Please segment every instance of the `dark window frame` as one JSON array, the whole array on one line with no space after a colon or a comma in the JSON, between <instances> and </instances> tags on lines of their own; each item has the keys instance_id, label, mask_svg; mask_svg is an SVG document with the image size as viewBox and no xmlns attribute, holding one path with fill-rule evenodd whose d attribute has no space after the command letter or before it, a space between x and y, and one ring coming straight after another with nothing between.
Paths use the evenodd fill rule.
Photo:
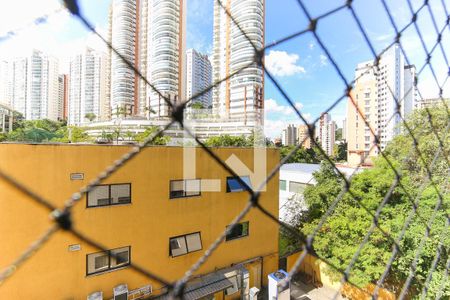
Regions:
<instances>
[{"instance_id":1,"label":"dark window frame","mask_svg":"<svg viewBox=\"0 0 450 300\"><path fill-rule=\"evenodd\" d=\"M243 186L241 182L240 183L236 176L228 176L226 179L226 192L228 193L232 193L243 192L247 191L245 186ZM236 180L241 187L243 189L239 190L233 191L230 189L229 183L229 180ZM238 176L245 182L242 178L248 178L249 186L251 189L252 187L251 180L249 175L246 175L242 176Z\"/></svg>"},{"instance_id":2,"label":"dark window frame","mask_svg":"<svg viewBox=\"0 0 450 300\"><path fill-rule=\"evenodd\" d=\"M131 265L131 245L127 246L119 247L104 251L100 251L86 254L86 276L96 275L98 274L105 273L111 271L116 270L127 267ZM89 273L89 256L91 255L100 254L98 253L103 253L107 255L108 257L108 263L107 268L102 270L96 271ZM113 256L111 253L112 251L123 248L127 248L126 247L128 248L128 261L126 264L122 264L118 266L112 267L111 264L111 259Z\"/></svg>"},{"instance_id":3,"label":"dark window frame","mask_svg":"<svg viewBox=\"0 0 450 300\"><path fill-rule=\"evenodd\" d=\"M203 250L203 246L201 232L199 231L195 232L193 232L186 234L170 237L169 238L169 256L171 256L173 258L189 254L190 253L192 253ZM177 239L182 237L184 237L185 242L186 246L186 253L177 255L172 255L171 242L172 239ZM199 235L200 243L201 248L197 250L189 251L189 249L186 236L197 234Z\"/></svg>"},{"instance_id":4,"label":"dark window frame","mask_svg":"<svg viewBox=\"0 0 450 300\"><path fill-rule=\"evenodd\" d=\"M132 202L132 184L130 183L116 183L112 184L103 184L95 185L94 187L108 186L108 203L106 204L93 205L89 205L89 193L91 192L86 193L86 208L103 207L107 206L124 205L131 204ZM129 194L129 201L127 202L121 202L113 203L112 200L112 196L111 187L113 186L117 186L120 185L128 185L130 193Z\"/></svg>"},{"instance_id":5,"label":"dark window frame","mask_svg":"<svg viewBox=\"0 0 450 300\"><path fill-rule=\"evenodd\" d=\"M246 222L241 222L234 225L235 226L239 224L247 224L247 233L244 235L242 235L234 237L229 238L229 234L231 234L231 232L226 234L225 240L226 242L234 240L243 238L248 237L250 232L249 227L249 221L244 221ZM226 225L226 230L228 230L228 226L229 227L232 225L228 225L227 227Z\"/></svg>"},{"instance_id":6,"label":"dark window frame","mask_svg":"<svg viewBox=\"0 0 450 300\"><path fill-rule=\"evenodd\" d=\"M200 197L201 195L201 179L199 178L194 178L192 179L180 179L170 180L169 183L169 199L187 198L192 197ZM187 196L185 188L187 180L188 181L192 181L194 180L198 180L199 182L199 189L198 194L194 194L188 195ZM184 184L183 190L183 194L178 196L171 194L176 191L173 191L171 190L172 186L172 182L176 182L179 181L183 181L183 186Z\"/></svg>"}]
</instances>

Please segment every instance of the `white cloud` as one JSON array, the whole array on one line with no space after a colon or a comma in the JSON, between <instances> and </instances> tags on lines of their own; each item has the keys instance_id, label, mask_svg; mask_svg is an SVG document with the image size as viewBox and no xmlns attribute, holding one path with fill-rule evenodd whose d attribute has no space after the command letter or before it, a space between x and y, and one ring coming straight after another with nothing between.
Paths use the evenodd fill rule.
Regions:
<instances>
[{"instance_id":1,"label":"white cloud","mask_svg":"<svg viewBox=\"0 0 450 300\"><path fill-rule=\"evenodd\" d=\"M322 54L320 54L320 65L322 66L324 66L328 65L328 57Z\"/></svg>"},{"instance_id":2,"label":"white cloud","mask_svg":"<svg viewBox=\"0 0 450 300\"><path fill-rule=\"evenodd\" d=\"M297 126L300 125L304 125L304 124L301 120L297 119L289 121L290 120L277 120L265 119L264 124L264 131L266 136L273 139L274 138L281 137L282 130L286 128L289 124L293 124ZM311 115L308 113L304 114L304 115L307 121L310 122L311 120Z\"/></svg>"},{"instance_id":3,"label":"white cloud","mask_svg":"<svg viewBox=\"0 0 450 300\"><path fill-rule=\"evenodd\" d=\"M278 104L276 100L272 99L265 99L265 106L266 118L264 122L264 130L267 137L273 138L280 137L282 130L286 128L289 124L293 124L297 125L304 124L300 118L296 115L294 111L289 104L283 105ZM311 121L311 114L301 111L304 118L309 122ZM303 110L303 104L299 102L295 102L295 107L299 110Z\"/></svg>"},{"instance_id":4,"label":"white cloud","mask_svg":"<svg viewBox=\"0 0 450 300\"><path fill-rule=\"evenodd\" d=\"M281 135L282 130L287 126L285 122L280 120L265 120L264 123L264 131L266 136L272 138L280 137Z\"/></svg>"},{"instance_id":5,"label":"white cloud","mask_svg":"<svg viewBox=\"0 0 450 300\"><path fill-rule=\"evenodd\" d=\"M23 10L24 12L17 12L19 21L9 22L7 26L3 26L4 20L1 19L3 12L0 15L0 27L10 29L21 28L16 35L5 41L0 49L0 57L6 60L29 55L32 49L40 50L49 55L56 57L59 61L59 68L61 73L68 73L69 58L74 55L84 50L87 46L100 51L106 51L107 47L103 41L93 33L85 33L76 38L68 39L64 38L64 32L78 21L72 17L68 11L64 9L57 10L60 5L59 1L45 0L44 9L36 7L36 11L32 13L27 10ZM50 14L46 22L37 25L31 26L24 26L37 17L45 14ZM96 30L102 35L106 36L106 30L97 26ZM24 3L19 2L23 7ZM15 11L14 7L10 8ZM59 12L52 14L55 11Z\"/></svg>"},{"instance_id":6,"label":"white cloud","mask_svg":"<svg viewBox=\"0 0 450 300\"><path fill-rule=\"evenodd\" d=\"M292 114L294 113L294 109L289 105L279 105L276 100L272 99L266 99L265 102L265 111L268 113L280 113L287 116ZM303 108L303 105L299 102L295 102L295 107L299 110Z\"/></svg>"},{"instance_id":7,"label":"white cloud","mask_svg":"<svg viewBox=\"0 0 450 300\"><path fill-rule=\"evenodd\" d=\"M271 50L268 55L265 56L265 64L267 68L273 75L280 76L290 76L301 73L305 73L305 68L297 64L298 59L299 61L299 56L295 53L290 54L284 51Z\"/></svg>"},{"instance_id":8,"label":"white cloud","mask_svg":"<svg viewBox=\"0 0 450 300\"><path fill-rule=\"evenodd\" d=\"M35 19L42 16L46 14L50 14L54 11L61 7L60 1L56 0L47 0L33 1L20 0L16 1L8 1L2 5L3 10L0 10L0 34L3 34L11 30L14 30L29 26Z\"/></svg>"},{"instance_id":9,"label":"white cloud","mask_svg":"<svg viewBox=\"0 0 450 300\"><path fill-rule=\"evenodd\" d=\"M315 45L313 41L310 41L308 45L309 49L312 50L314 49Z\"/></svg>"}]
</instances>

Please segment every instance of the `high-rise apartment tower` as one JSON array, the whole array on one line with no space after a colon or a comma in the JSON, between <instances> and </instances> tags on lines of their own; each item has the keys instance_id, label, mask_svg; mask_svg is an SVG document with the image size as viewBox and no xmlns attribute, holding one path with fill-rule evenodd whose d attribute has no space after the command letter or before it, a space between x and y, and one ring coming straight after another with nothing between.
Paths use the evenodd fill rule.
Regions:
<instances>
[{"instance_id":1,"label":"high-rise apartment tower","mask_svg":"<svg viewBox=\"0 0 450 300\"><path fill-rule=\"evenodd\" d=\"M247 37L258 50L264 47L264 32L265 0L249 0L245 1L235 0L226 0L221 2L248 36L245 36L218 3L214 1L213 74L213 83L224 79L239 71L240 72L224 81L213 90L213 107L216 114L243 121L244 123L263 124L263 118L264 98L263 94L264 78L263 69L255 62L255 50ZM244 70L240 70L246 66Z\"/></svg>"},{"instance_id":2,"label":"high-rise apartment tower","mask_svg":"<svg viewBox=\"0 0 450 300\"><path fill-rule=\"evenodd\" d=\"M106 74L107 58L106 54L88 48L84 52L73 57L70 64L69 91L69 110L68 123L76 125L87 121L86 114L94 114L96 120L104 120L107 115L107 99L106 95L107 93Z\"/></svg>"},{"instance_id":3,"label":"high-rise apartment tower","mask_svg":"<svg viewBox=\"0 0 450 300\"><path fill-rule=\"evenodd\" d=\"M355 84L348 101L346 121L346 138L348 142L348 159L350 164L371 163L370 157L378 155L379 149L374 146L375 135L379 136L380 146L383 150L391 139L400 132L399 125L404 117L412 111L416 105L416 93L415 70L414 66L405 65L405 60L398 45L394 45L382 55L378 66L374 65L373 61L369 61L358 64L355 73ZM365 123L359 112L363 114L368 124Z\"/></svg>"}]
</instances>

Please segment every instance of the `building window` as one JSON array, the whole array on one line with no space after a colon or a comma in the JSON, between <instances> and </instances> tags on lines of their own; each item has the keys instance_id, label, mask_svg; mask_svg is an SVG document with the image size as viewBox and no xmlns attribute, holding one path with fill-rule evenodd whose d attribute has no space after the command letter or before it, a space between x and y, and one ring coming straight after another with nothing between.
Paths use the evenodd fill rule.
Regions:
<instances>
[{"instance_id":1,"label":"building window","mask_svg":"<svg viewBox=\"0 0 450 300\"><path fill-rule=\"evenodd\" d=\"M127 183L123 184L116 184L98 185L94 187L92 191L88 192L87 197L87 207L92 207L112 205L122 204L126 204L131 203L131 183Z\"/></svg>"},{"instance_id":2,"label":"building window","mask_svg":"<svg viewBox=\"0 0 450 300\"><path fill-rule=\"evenodd\" d=\"M171 199L176 198L188 197L199 196L201 193L200 183L200 179L189 179L187 180L174 180L170 181L170 197Z\"/></svg>"},{"instance_id":3,"label":"building window","mask_svg":"<svg viewBox=\"0 0 450 300\"><path fill-rule=\"evenodd\" d=\"M286 191L286 180L280 180L279 183L280 190Z\"/></svg>"},{"instance_id":4,"label":"building window","mask_svg":"<svg viewBox=\"0 0 450 300\"><path fill-rule=\"evenodd\" d=\"M299 182L290 181L289 184L289 192L300 194L302 194L304 191L307 185Z\"/></svg>"},{"instance_id":5,"label":"building window","mask_svg":"<svg viewBox=\"0 0 450 300\"><path fill-rule=\"evenodd\" d=\"M231 225L226 227L227 230L226 241L228 241L236 239L250 235L249 234L249 222L245 222L241 223L237 223L232 228Z\"/></svg>"},{"instance_id":6,"label":"building window","mask_svg":"<svg viewBox=\"0 0 450 300\"><path fill-rule=\"evenodd\" d=\"M245 191L246 189L246 187L235 177L227 177L227 193L232 192L238 192ZM240 179L248 185L248 187L252 188L252 187L249 176L241 176Z\"/></svg>"},{"instance_id":7,"label":"building window","mask_svg":"<svg viewBox=\"0 0 450 300\"><path fill-rule=\"evenodd\" d=\"M87 254L86 259L87 265L86 270L86 274L89 275L95 274L124 267L129 265L131 260L130 253L131 255L131 246L123 247L100 252L95 253Z\"/></svg>"},{"instance_id":8,"label":"building window","mask_svg":"<svg viewBox=\"0 0 450 300\"><path fill-rule=\"evenodd\" d=\"M197 233L193 233L185 235L169 238L169 254L173 257L184 255L188 253L197 251L202 249L201 237L200 232L195 232Z\"/></svg>"}]
</instances>

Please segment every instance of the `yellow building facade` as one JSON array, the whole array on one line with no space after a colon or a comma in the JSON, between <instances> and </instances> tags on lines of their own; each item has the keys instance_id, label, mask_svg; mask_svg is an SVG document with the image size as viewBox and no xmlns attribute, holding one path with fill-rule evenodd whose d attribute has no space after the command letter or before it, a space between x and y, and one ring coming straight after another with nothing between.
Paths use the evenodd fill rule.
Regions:
<instances>
[{"instance_id":1,"label":"yellow building facade","mask_svg":"<svg viewBox=\"0 0 450 300\"><path fill-rule=\"evenodd\" d=\"M240 190L233 178L201 148L195 148L196 166L195 178L183 179L183 147L148 147L80 200L72 210L73 227L107 248L109 252L100 252L77 238L72 233L59 230L14 273L0 284L0 299L85 299L94 292L103 292L103 299L112 299L114 287L126 284L129 292L128 299L137 299L140 295L155 296L164 291L164 286L143 276L130 268L129 263L138 265L170 282L177 280L193 265L247 204L248 193ZM0 169L34 192L49 200L55 206L61 208L71 195L89 182L132 148L127 146L0 144ZM218 270L240 266L248 271L249 287L267 285L267 275L278 268L278 225L253 208L232 231L194 276L210 274ZM3 247L0 257L0 272L9 265L53 224L48 209L39 205L15 187L0 179L0 240ZM268 184L260 199L261 205L278 218L278 174ZM253 149L237 148L213 148L214 152L224 161L234 154L253 171ZM220 192L203 192L200 187L204 179L220 179ZM267 173L279 163L279 152L274 149L266 149ZM250 174L238 174L254 187L258 185ZM216 298L224 298L224 293L218 291Z\"/></svg>"}]
</instances>

